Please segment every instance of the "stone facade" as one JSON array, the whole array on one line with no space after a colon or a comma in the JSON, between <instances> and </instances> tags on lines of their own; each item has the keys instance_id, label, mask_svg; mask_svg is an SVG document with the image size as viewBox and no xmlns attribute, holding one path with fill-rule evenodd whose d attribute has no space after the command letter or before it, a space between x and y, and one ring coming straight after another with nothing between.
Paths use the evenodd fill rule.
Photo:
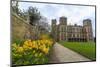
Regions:
<instances>
[{"instance_id":1,"label":"stone facade","mask_svg":"<svg viewBox=\"0 0 100 67\"><path fill-rule=\"evenodd\" d=\"M76 24L72 25L67 25L67 18L65 17L60 17L58 26L57 24L57 20L56 19L52 19L51 23L52 22L51 28L52 26L52 32L51 30L52 35L56 41L63 41L61 40L66 41L92 41L93 40L93 36L92 27L91 21L92 20L88 19L83 20L83 25L81 25L81 26Z\"/></svg>"}]
</instances>

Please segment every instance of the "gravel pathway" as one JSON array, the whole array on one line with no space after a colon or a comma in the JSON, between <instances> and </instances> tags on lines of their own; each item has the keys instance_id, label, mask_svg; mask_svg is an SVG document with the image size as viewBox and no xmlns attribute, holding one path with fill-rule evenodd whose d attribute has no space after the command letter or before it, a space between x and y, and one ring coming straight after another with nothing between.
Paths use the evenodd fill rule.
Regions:
<instances>
[{"instance_id":1,"label":"gravel pathway","mask_svg":"<svg viewBox=\"0 0 100 67\"><path fill-rule=\"evenodd\" d=\"M67 62L72 62L85 61L91 61L91 60L73 51L57 43L55 44L54 45L50 54L50 62L48 63L54 63Z\"/></svg>"}]
</instances>

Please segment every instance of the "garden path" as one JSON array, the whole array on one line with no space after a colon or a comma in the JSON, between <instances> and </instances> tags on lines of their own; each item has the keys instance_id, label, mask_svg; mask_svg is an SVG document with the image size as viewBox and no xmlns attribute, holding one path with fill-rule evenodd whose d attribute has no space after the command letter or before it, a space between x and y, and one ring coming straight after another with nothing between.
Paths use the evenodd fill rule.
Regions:
<instances>
[{"instance_id":1,"label":"garden path","mask_svg":"<svg viewBox=\"0 0 100 67\"><path fill-rule=\"evenodd\" d=\"M91 61L91 60L73 51L63 46L58 43L55 43L53 47L51 52L50 53L50 59L49 57L50 61L49 63L54 63L67 62L73 62L86 61Z\"/></svg>"}]
</instances>

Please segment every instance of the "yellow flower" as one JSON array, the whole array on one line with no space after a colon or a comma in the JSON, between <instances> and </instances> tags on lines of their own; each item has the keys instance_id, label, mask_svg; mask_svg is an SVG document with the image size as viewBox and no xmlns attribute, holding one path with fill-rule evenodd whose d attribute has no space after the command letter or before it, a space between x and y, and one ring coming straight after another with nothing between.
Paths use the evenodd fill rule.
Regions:
<instances>
[{"instance_id":1,"label":"yellow flower","mask_svg":"<svg viewBox=\"0 0 100 67\"><path fill-rule=\"evenodd\" d=\"M19 47L17 51L21 53L24 51L23 47Z\"/></svg>"},{"instance_id":2,"label":"yellow flower","mask_svg":"<svg viewBox=\"0 0 100 67\"><path fill-rule=\"evenodd\" d=\"M28 41L26 41L25 40L24 45L28 45Z\"/></svg>"},{"instance_id":3,"label":"yellow flower","mask_svg":"<svg viewBox=\"0 0 100 67\"><path fill-rule=\"evenodd\" d=\"M45 47L44 46L43 51L46 55L47 54L49 49Z\"/></svg>"},{"instance_id":4,"label":"yellow flower","mask_svg":"<svg viewBox=\"0 0 100 67\"><path fill-rule=\"evenodd\" d=\"M16 43L12 44L12 47L17 48L18 47Z\"/></svg>"},{"instance_id":5,"label":"yellow flower","mask_svg":"<svg viewBox=\"0 0 100 67\"><path fill-rule=\"evenodd\" d=\"M37 43L34 41L32 41L33 46L35 44Z\"/></svg>"},{"instance_id":6,"label":"yellow flower","mask_svg":"<svg viewBox=\"0 0 100 67\"><path fill-rule=\"evenodd\" d=\"M29 42L28 45L30 47L32 47L33 46L31 42Z\"/></svg>"},{"instance_id":7,"label":"yellow flower","mask_svg":"<svg viewBox=\"0 0 100 67\"><path fill-rule=\"evenodd\" d=\"M43 56L42 55L42 53L39 53L39 57Z\"/></svg>"},{"instance_id":8,"label":"yellow flower","mask_svg":"<svg viewBox=\"0 0 100 67\"><path fill-rule=\"evenodd\" d=\"M35 48L38 49L38 45L35 45Z\"/></svg>"},{"instance_id":9,"label":"yellow flower","mask_svg":"<svg viewBox=\"0 0 100 67\"><path fill-rule=\"evenodd\" d=\"M23 45L23 48L26 50L28 50L28 46L27 45Z\"/></svg>"},{"instance_id":10,"label":"yellow flower","mask_svg":"<svg viewBox=\"0 0 100 67\"><path fill-rule=\"evenodd\" d=\"M32 48L35 48L35 45L32 45Z\"/></svg>"},{"instance_id":11,"label":"yellow flower","mask_svg":"<svg viewBox=\"0 0 100 67\"><path fill-rule=\"evenodd\" d=\"M35 50L33 50L33 55L35 52Z\"/></svg>"}]
</instances>

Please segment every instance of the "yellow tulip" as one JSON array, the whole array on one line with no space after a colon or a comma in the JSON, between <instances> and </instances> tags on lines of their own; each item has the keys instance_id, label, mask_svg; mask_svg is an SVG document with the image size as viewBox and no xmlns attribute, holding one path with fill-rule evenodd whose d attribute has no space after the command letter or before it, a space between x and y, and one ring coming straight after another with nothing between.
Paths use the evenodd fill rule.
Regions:
<instances>
[{"instance_id":1,"label":"yellow tulip","mask_svg":"<svg viewBox=\"0 0 100 67\"><path fill-rule=\"evenodd\" d=\"M33 50L33 55L35 52L35 50Z\"/></svg>"},{"instance_id":2,"label":"yellow tulip","mask_svg":"<svg viewBox=\"0 0 100 67\"><path fill-rule=\"evenodd\" d=\"M40 53L39 56L40 58L42 55L42 53Z\"/></svg>"},{"instance_id":3,"label":"yellow tulip","mask_svg":"<svg viewBox=\"0 0 100 67\"><path fill-rule=\"evenodd\" d=\"M35 41L32 41L32 44L35 45L36 44Z\"/></svg>"},{"instance_id":4,"label":"yellow tulip","mask_svg":"<svg viewBox=\"0 0 100 67\"><path fill-rule=\"evenodd\" d=\"M21 53L24 51L23 47L19 47L17 51Z\"/></svg>"}]
</instances>

